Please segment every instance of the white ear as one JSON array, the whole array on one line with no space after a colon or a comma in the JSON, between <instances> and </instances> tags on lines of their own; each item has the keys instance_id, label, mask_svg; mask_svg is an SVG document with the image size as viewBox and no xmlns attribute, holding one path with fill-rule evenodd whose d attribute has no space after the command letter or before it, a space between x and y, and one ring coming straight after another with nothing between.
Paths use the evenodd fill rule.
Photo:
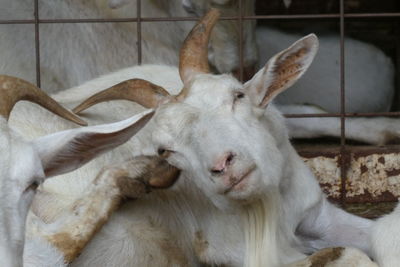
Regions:
<instances>
[{"instance_id":1,"label":"white ear","mask_svg":"<svg viewBox=\"0 0 400 267\"><path fill-rule=\"evenodd\" d=\"M318 38L313 34L311 34L299 40L285 50L272 57L260 71L255 74L253 78L244 85L254 103L262 107L266 107L273 98L291 86L303 75L310 65L314 58L318 49Z\"/></svg>"},{"instance_id":2,"label":"white ear","mask_svg":"<svg viewBox=\"0 0 400 267\"><path fill-rule=\"evenodd\" d=\"M108 0L108 4L110 8L114 9L119 8L127 4L128 4L129 0Z\"/></svg>"},{"instance_id":3,"label":"white ear","mask_svg":"<svg viewBox=\"0 0 400 267\"><path fill-rule=\"evenodd\" d=\"M32 143L40 157L45 175L49 177L72 171L78 168L100 154L118 146L126 142L146 124L150 120L155 111L149 110L125 120L115 123L74 129L60 132L39 138Z\"/></svg>"}]
</instances>

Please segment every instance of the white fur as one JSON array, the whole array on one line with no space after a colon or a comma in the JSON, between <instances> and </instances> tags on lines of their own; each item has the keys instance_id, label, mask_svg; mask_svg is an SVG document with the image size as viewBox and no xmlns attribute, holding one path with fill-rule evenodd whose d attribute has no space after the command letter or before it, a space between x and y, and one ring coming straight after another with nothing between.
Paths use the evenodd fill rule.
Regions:
<instances>
[{"instance_id":1,"label":"white fur","mask_svg":"<svg viewBox=\"0 0 400 267\"><path fill-rule=\"evenodd\" d=\"M337 255L336 253L328 253L332 251L331 249L326 249L319 251L303 260L292 263L284 266L287 267L310 267L315 266L338 267L378 267L378 265L371 260L366 254L359 250L354 248L350 248L333 248L333 250L339 250L341 254Z\"/></svg>"},{"instance_id":2,"label":"white fur","mask_svg":"<svg viewBox=\"0 0 400 267\"><path fill-rule=\"evenodd\" d=\"M399 265L400 261L400 229L399 225L400 221L400 206L398 205L395 210L391 213L377 220L376 224L372 227L371 234L371 241L374 253L373 257L379 262L379 266L384 267L395 267Z\"/></svg>"},{"instance_id":3,"label":"white fur","mask_svg":"<svg viewBox=\"0 0 400 267\"><path fill-rule=\"evenodd\" d=\"M27 238L24 248L24 254L30 255L30 257L24 259L24 266L31 267L38 267L39 265L37 263L44 267L62 267L67 266L64 261L64 255L58 250L51 245L48 241L41 238L36 235L34 239Z\"/></svg>"},{"instance_id":4,"label":"white fur","mask_svg":"<svg viewBox=\"0 0 400 267\"><path fill-rule=\"evenodd\" d=\"M270 190L265 198L262 199L245 208L246 213L244 216L244 229L246 242L245 265L246 267L259 266L281 266L281 260L277 257L279 254L278 240L277 236L279 224L279 220L270 220L267 218L280 218L279 213L280 196L278 192L273 192L277 190Z\"/></svg>"},{"instance_id":5,"label":"white fur","mask_svg":"<svg viewBox=\"0 0 400 267\"><path fill-rule=\"evenodd\" d=\"M40 44L42 88L50 93L75 86L106 73L137 64L137 27L135 23L69 23L64 24L40 24ZM32 82L36 82L35 66L34 31L34 25L22 25L0 25L1 42L0 65L0 73L20 77ZM137 0L53 0L39 2L39 15L41 19L65 18L69 19L90 18L119 18L136 17ZM177 65L179 48L186 35L194 24L193 20L180 22L146 22L141 24L142 30L142 63L160 63ZM229 72L238 67L239 63L238 54L238 27L236 21L228 20L217 24L210 43L210 60L219 72ZM194 16L184 10L182 6L182 0L146 0L141 3L142 7L141 11L142 17L181 17ZM33 10L33 2L29 0L0 0L0 12L2 19L25 19L32 18ZM245 63L250 66L256 63L257 53L255 39L255 22L247 21L244 23L245 37ZM202 16L209 7L216 6L213 0L196 1L187 1L191 4L196 16ZM234 5L227 3L218 6L224 16L235 16L237 11ZM246 14L253 14L253 0L245 2Z\"/></svg>"},{"instance_id":6,"label":"white fur","mask_svg":"<svg viewBox=\"0 0 400 267\"><path fill-rule=\"evenodd\" d=\"M291 262L304 258L304 252L312 252L321 248L340 245L354 246L369 252L367 232L372 222L346 213L327 202L315 178L299 157L289 142L283 117L272 104L259 105L273 79L279 79L282 73L275 72L277 64L285 64L285 59L296 59L300 71L282 86L291 84L304 73L316 52L317 44L315 36L308 36L272 59L270 64L245 85L247 97L235 99L236 92L244 90L243 85L229 75L200 74L195 77L189 86L189 93L183 102L169 103L160 106L152 121L133 139L110 154L101 157L77 171L46 182L41 190L62 200L66 206L71 198L79 197L104 165L117 163L138 154L156 155L159 147L171 151L166 161L182 170L182 175L174 187L166 192L155 192L150 196L126 205L112 217L72 265L77 266L122 266L128 263L133 266L155 266L174 256L162 245L166 238L172 238L179 248L181 254L191 266L203 263L235 266L252 265L247 261L245 237L262 239L249 242L277 252L272 256L261 251L255 251L259 262L274 265ZM87 96L127 79L142 78L164 87L172 93L177 93L182 86L177 69L163 66L142 66L127 69L105 76L59 94L54 98L69 106L76 105ZM85 118L92 123L120 119L141 109L138 105L124 101L114 101L100 104L83 113ZM16 116L9 121L22 130L29 121L38 125L47 116L30 107L21 105ZM51 218L56 218L62 207L39 200L33 204L37 214L51 222ZM267 236L259 236L243 230L243 208L247 206L255 210L249 214L248 224L261 223L259 230ZM230 152L236 156L221 176L210 172L222 156ZM268 192L279 187L280 200L274 198L261 208L254 206L261 199L269 199ZM54 122L43 127L44 131L53 131L65 127L66 123ZM228 193L231 183L249 171L248 178ZM299 57L290 57L302 47L308 52ZM280 205L275 211L264 211L269 205ZM264 220L251 222L250 217L258 217ZM26 134L32 137L38 133L26 130ZM269 233L277 234L274 239ZM155 255L160 255L160 262Z\"/></svg>"},{"instance_id":7,"label":"white fur","mask_svg":"<svg viewBox=\"0 0 400 267\"><path fill-rule=\"evenodd\" d=\"M0 115L0 149L2 155L0 159L0 265L5 266L22 266L22 259L23 253L26 217L36 190L30 186L35 183L39 184L48 177L60 174L76 169L97 155L114 147L128 140L140 128L134 124L145 115L149 115L148 111L121 122L100 126L87 127L59 132L30 141L23 138L13 126L9 127L7 121ZM54 261L59 262L60 253L53 249L49 253L46 249L42 251L42 245L35 246L38 252L31 257L43 258L41 253L54 255ZM103 136L96 148L87 145L94 141L94 134ZM33 241L39 244L42 241Z\"/></svg>"}]
</instances>

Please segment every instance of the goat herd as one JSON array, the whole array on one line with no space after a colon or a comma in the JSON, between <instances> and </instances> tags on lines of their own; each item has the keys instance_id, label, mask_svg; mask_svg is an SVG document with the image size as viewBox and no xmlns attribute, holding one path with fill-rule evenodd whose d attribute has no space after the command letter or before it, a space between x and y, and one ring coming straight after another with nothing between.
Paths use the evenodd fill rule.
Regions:
<instances>
[{"instance_id":1,"label":"goat herd","mask_svg":"<svg viewBox=\"0 0 400 267\"><path fill-rule=\"evenodd\" d=\"M310 67L320 43L314 33L301 38L282 51L277 51L251 79L243 84L229 74L212 74L209 60L218 72L233 72L238 59L230 56L237 48L237 36L225 37L234 23L224 20L213 29L221 12L211 7L194 27L184 41L179 53L179 69L173 61L166 65L142 65L119 70L50 96L27 81L7 75L0 75L0 266L249 266L293 267L322 266L400 266L400 208L385 217L374 221L354 216L329 203L314 176L295 151L289 140L289 136L301 135L323 125L289 124L289 131L280 111L271 103L274 99L290 110L303 107L285 102L291 94L286 92ZM352 39L352 44L381 60L382 66L361 66L375 68L390 78L393 74L393 66L380 50ZM370 143L382 143L381 129L372 121L370 134L358 133L360 125L354 127L354 137ZM201 15L197 1L180 1L186 11ZM247 54L246 67L254 65L258 54L254 51ZM108 0L109 4L116 8L130 4L128 0ZM230 12L229 1L218 0L219 7L227 6L222 12ZM146 46L155 58L164 50ZM308 95L306 77L298 89ZM113 67L111 58L100 71L110 71ZM321 50L327 50L331 41L321 39ZM249 30L244 43L254 44L253 36ZM171 8L175 1L162 4L154 1L165 8ZM48 74L48 79L57 87L57 79ZM325 78L321 71L330 71L314 67L315 72ZM385 104L376 102L372 108L381 109ZM169 40L160 40L167 52ZM369 91L383 85L370 83ZM272 36L284 35L273 30L268 30ZM66 76L66 84L82 81L70 79ZM252 1L244 1L252 13ZM338 107L321 106L328 112ZM27 100L40 106L25 102L14 105L20 100ZM85 79L92 75L89 71L80 78ZM55 67L67 66L69 59ZM319 86L317 80L314 91L327 85ZM388 92L382 101L393 96ZM249 20L245 27L254 27Z\"/></svg>"}]
</instances>

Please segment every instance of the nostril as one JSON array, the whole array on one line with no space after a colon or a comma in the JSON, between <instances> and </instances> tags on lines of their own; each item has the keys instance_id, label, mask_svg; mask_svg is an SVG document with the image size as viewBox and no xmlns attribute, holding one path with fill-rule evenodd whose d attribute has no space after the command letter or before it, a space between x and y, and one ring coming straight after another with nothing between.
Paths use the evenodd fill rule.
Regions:
<instances>
[{"instance_id":1,"label":"nostril","mask_svg":"<svg viewBox=\"0 0 400 267\"><path fill-rule=\"evenodd\" d=\"M235 156L233 153L229 153L227 158L226 159L226 165L230 165L232 162Z\"/></svg>"},{"instance_id":2,"label":"nostril","mask_svg":"<svg viewBox=\"0 0 400 267\"><path fill-rule=\"evenodd\" d=\"M224 169L212 169L211 172L213 175L220 175L224 173Z\"/></svg>"},{"instance_id":3,"label":"nostril","mask_svg":"<svg viewBox=\"0 0 400 267\"><path fill-rule=\"evenodd\" d=\"M231 152L227 152L229 153L224 153L223 157L220 158L216 163L210 170L210 171L212 174L213 175L220 175L224 174L230 165L232 165L235 157L235 154Z\"/></svg>"}]
</instances>

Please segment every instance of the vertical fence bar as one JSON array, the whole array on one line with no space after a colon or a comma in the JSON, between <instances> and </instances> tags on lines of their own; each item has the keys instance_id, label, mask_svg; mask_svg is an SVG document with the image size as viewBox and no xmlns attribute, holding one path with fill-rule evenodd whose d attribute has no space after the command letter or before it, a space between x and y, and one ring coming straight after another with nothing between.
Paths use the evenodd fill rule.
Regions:
<instances>
[{"instance_id":1,"label":"vertical fence bar","mask_svg":"<svg viewBox=\"0 0 400 267\"><path fill-rule=\"evenodd\" d=\"M138 56L138 64L141 65L142 63L142 45L141 26L141 0L137 0L137 38L137 46L138 52L137 50Z\"/></svg>"},{"instance_id":2,"label":"vertical fence bar","mask_svg":"<svg viewBox=\"0 0 400 267\"><path fill-rule=\"evenodd\" d=\"M341 149L340 149L341 187L341 197L340 201L342 206L345 206L346 194L346 177L350 158L346 149L345 130L345 115L346 111L345 106L345 47L344 36L345 32L344 15L344 0L340 0L340 105L341 109L340 114L340 124L341 134L340 143Z\"/></svg>"},{"instance_id":3,"label":"vertical fence bar","mask_svg":"<svg viewBox=\"0 0 400 267\"><path fill-rule=\"evenodd\" d=\"M243 71L244 67L243 50L243 8L242 1L244 0L239 0L238 9L238 14L239 32L239 78L242 83L243 81Z\"/></svg>"},{"instance_id":4,"label":"vertical fence bar","mask_svg":"<svg viewBox=\"0 0 400 267\"><path fill-rule=\"evenodd\" d=\"M40 47L39 28L39 7L38 0L34 0L34 16L35 36L35 47L36 67L36 85L39 87L41 87L40 65Z\"/></svg>"}]
</instances>

